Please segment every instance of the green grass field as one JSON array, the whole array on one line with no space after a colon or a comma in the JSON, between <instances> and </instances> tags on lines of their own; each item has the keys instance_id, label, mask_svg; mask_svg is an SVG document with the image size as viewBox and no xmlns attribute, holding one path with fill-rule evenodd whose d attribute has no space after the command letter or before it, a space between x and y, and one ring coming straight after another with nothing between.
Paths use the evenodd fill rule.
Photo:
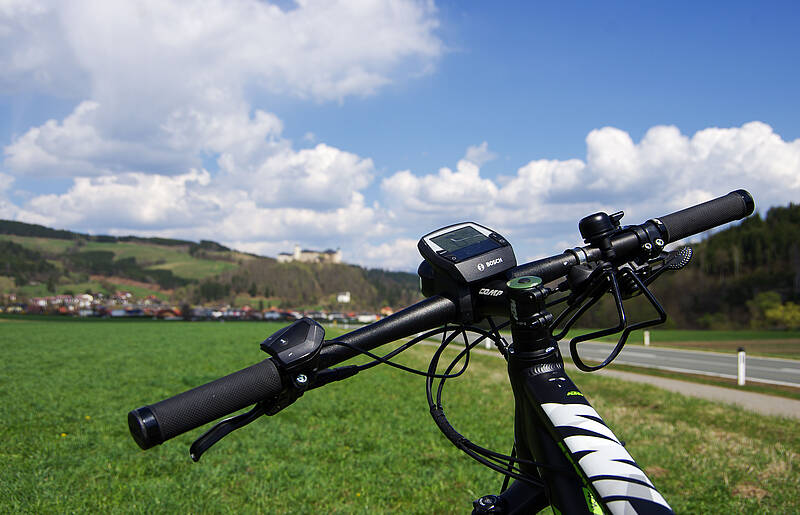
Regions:
<instances>
[{"instance_id":1,"label":"green grass field","mask_svg":"<svg viewBox=\"0 0 800 515\"><path fill-rule=\"evenodd\" d=\"M224 261L216 261L204 259L196 259L186 255L184 260L156 265L148 268L170 270L175 275L187 279L201 279L215 276L221 273L239 267L235 263Z\"/></svg>"},{"instance_id":2,"label":"green grass field","mask_svg":"<svg viewBox=\"0 0 800 515\"><path fill-rule=\"evenodd\" d=\"M56 254L63 253L75 245L75 240L57 239L21 236L2 234L0 240L7 240L27 248L40 252Z\"/></svg>"},{"instance_id":3,"label":"green grass field","mask_svg":"<svg viewBox=\"0 0 800 515\"><path fill-rule=\"evenodd\" d=\"M171 270L176 276L188 279L203 279L238 267L237 262L229 261L197 258L188 254L187 248L152 244L124 242L83 242L82 246L76 248L76 241L6 235L0 235L0 239L5 239L34 250L54 254L62 254L73 248L81 252L90 251L109 251L114 253L116 259L133 257L141 264L156 263L150 268ZM234 252L215 253L223 257L237 259L249 259L245 255ZM61 266L60 262L55 262L56 266Z\"/></svg>"},{"instance_id":4,"label":"green grass field","mask_svg":"<svg viewBox=\"0 0 800 515\"><path fill-rule=\"evenodd\" d=\"M116 291L127 291L140 298L152 295L166 301L170 296L160 291L144 287L138 285L117 283L112 279L104 281L113 288L105 292L107 294L112 294ZM85 281L87 282L73 283L69 282L59 283L56 288L56 293L66 292L68 291L77 294L83 293L87 291L94 292L102 292L106 289L100 281ZM23 295L30 297L45 297L55 294L47 290L47 285L43 284L29 285L20 287L19 290Z\"/></svg>"},{"instance_id":5,"label":"green grass field","mask_svg":"<svg viewBox=\"0 0 800 515\"><path fill-rule=\"evenodd\" d=\"M262 360L257 344L278 326L264 323L102 322L50 322L0 319L0 435L0 511L33 513L96 512L308 513L339 512L464 513L474 498L498 490L502 478L464 457L439 434L426 409L423 379L382 366L308 394L284 411L231 434L195 464L188 458L188 446L202 431L194 431L147 452L140 451L127 433L126 412ZM575 374L576 382L679 513L791 513L800 511L800 423L795 420L758 416L735 408L673 394L655 388L587 374ZM511 447L513 407L502 360L475 354L467 377L447 384L446 408L455 428L480 444L505 452ZM424 367L431 349L421 348L406 352L405 362Z\"/></svg>"},{"instance_id":6,"label":"green grass field","mask_svg":"<svg viewBox=\"0 0 800 515\"><path fill-rule=\"evenodd\" d=\"M188 279L200 279L216 275L224 271L238 267L238 265L232 262L196 258L192 256L183 248L149 244L121 242L114 243L94 242L89 242L81 249L86 250L103 250L115 252L116 260L131 257L136 259L138 263L153 263L162 262L149 267L156 269L164 269L172 271L176 276Z\"/></svg>"}]
</instances>

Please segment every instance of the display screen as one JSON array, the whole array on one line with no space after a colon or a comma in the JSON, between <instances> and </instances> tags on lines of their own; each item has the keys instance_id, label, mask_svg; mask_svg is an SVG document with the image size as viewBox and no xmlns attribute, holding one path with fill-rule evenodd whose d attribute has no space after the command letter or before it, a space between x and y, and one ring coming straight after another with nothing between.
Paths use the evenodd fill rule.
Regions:
<instances>
[{"instance_id":1,"label":"display screen","mask_svg":"<svg viewBox=\"0 0 800 515\"><path fill-rule=\"evenodd\" d=\"M454 252L476 244L483 244L479 246L485 250L498 247L498 244L472 227L466 226L445 234L432 238L431 241L443 249L449 252Z\"/></svg>"}]
</instances>

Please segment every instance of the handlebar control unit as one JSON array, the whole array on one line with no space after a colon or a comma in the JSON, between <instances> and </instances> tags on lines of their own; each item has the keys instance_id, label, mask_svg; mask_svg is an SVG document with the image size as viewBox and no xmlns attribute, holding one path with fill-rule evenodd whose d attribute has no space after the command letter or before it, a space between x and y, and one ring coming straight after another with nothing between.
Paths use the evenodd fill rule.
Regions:
<instances>
[{"instance_id":1,"label":"handlebar control unit","mask_svg":"<svg viewBox=\"0 0 800 515\"><path fill-rule=\"evenodd\" d=\"M272 356L281 369L290 372L302 367L318 356L322 346L325 332L323 327L312 319L304 317L273 334L261 343L261 349Z\"/></svg>"},{"instance_id":2,"label":"handlebar control unit","mask_svg":"<svg viewBox=\"0 0 800 515\"><path fill-rule=\"evenodd\" d=\"M417 245L422 256L431 266L444 272L458 283L470 284L498 274L516 266L516 259L510 243L497 232L472 222L464 222L439 229L422 237Z\"/></svg>"}]
</instances>

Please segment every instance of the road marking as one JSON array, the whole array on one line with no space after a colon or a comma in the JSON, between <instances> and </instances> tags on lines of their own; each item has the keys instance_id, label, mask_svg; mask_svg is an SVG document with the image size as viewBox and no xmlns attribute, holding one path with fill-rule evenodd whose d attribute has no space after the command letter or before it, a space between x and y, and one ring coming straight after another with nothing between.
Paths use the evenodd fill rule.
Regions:
<instances>
[{"instance_id":1,"label":"road marking","mask_svg":"<svg viewBox=\"0 0 800 515\"><path fill-rule=\"evenodd\" d=\"M781 368L780 371L792 373L796 374L800 374L800 369L788 368Z\"/></svg>"}]
</instances>

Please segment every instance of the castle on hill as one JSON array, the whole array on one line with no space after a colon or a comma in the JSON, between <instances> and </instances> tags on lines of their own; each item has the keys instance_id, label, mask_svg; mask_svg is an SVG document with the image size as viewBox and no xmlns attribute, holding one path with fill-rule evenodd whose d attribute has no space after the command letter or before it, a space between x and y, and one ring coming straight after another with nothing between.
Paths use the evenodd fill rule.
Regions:
<instances>
[{"instance_id":1,"label":"castle on hill","mask_svg":"<svg viewBox=\"0 0 800 515\"><path fill-rule=\"evenodd\" d=\"M341 249L333 250L329 249L324 251L318 251L306 249L301 249L299 245L295 245L294 253L280 253L277 257L278 263L286 263L294 261L310 263L341 263Z\"/></svg>"}]
</instances>

